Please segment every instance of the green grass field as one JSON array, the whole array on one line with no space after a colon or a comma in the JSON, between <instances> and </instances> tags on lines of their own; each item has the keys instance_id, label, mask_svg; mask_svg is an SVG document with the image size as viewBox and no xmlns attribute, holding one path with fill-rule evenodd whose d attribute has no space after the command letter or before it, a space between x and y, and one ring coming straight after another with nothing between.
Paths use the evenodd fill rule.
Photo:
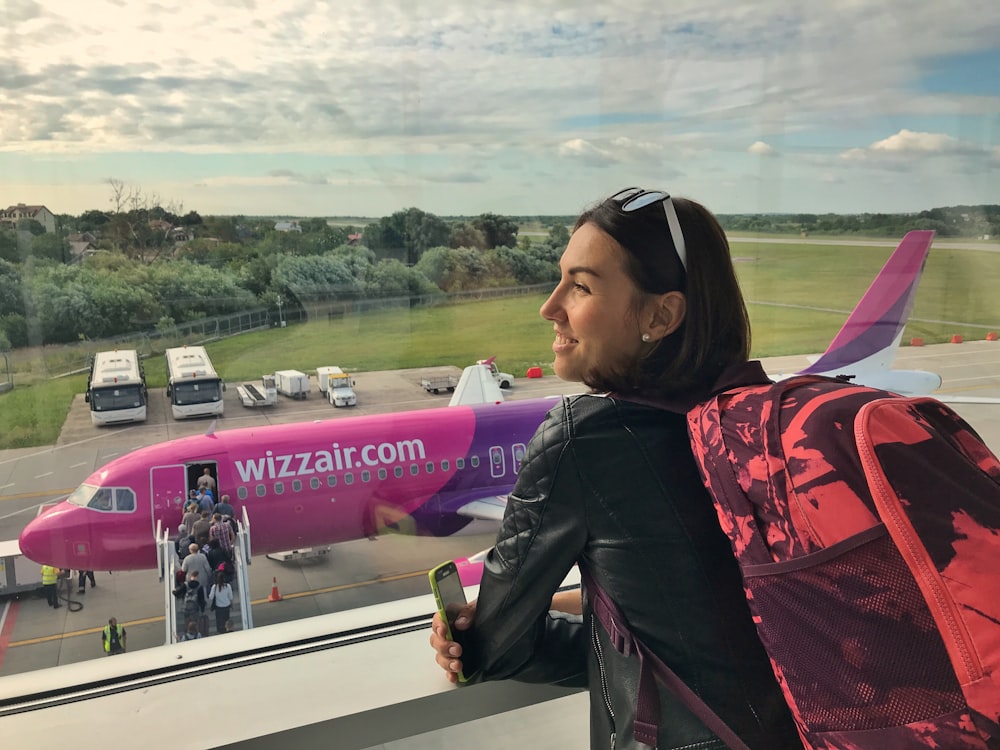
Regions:
<instances>
[{"instance_id":1,"label":"green grass field","mask_svg":"<svg viewBox=\"0 0 1000 750\"><path fill-rule=\"evenodd\" d=\"M477 359L495 355L502 369L519 377L532 365L551 373L552 326L537 315L544 294L436 307L375 312L240 335L207 344L218 371L230 382L253 379L280 368L313 371L319 366L335 364L354 372L445 365L464 366ZM755 357L820 352L829 342L891 252L892 248L744 243L733 240L733 255L751 314ZM927 343L946 342L956 333L971 339L983 338L991 326L1000 329L1000 305L996 302L1000 281L1000 254L967 250L932 250L903 341L919 335ZM46 379L37 376L40 371L63 372L62 363L18 362L18 351L9 354L14 372L15 390L0 396L0 449L54 444L74 395L86 389L85 375ZM166 385L162 358L153 355L145 366L150 387ZM17 368L33 374L25 386Z\"/></svg>"}]
</instances>

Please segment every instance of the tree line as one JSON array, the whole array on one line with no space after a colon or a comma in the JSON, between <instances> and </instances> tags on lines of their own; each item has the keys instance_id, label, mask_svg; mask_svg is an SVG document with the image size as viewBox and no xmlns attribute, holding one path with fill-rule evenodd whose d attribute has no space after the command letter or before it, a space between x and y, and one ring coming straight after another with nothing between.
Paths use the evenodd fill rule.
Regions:
<instances>
[{"instance_id":1,"label":"tree line","mask_svg":"<svg viewBox=\"0 0 1000 750\"><path fill-rule=\"evenodd\" d=\"M412 207L363 225L333 226L321 218L298 219L295 231L277 231L274 220L239 216L204 216L176 205L161 206L155 198L112 180L112 210L57 216L57 233L47 235L39 225L0 231L0 348L100 339L136 332L168 329L177 324L263 307L288 313L317 301L391 297L423 297L463 290L550 282L559 279L558 259L566 245L573 217L507 217L489 213L474 217L441 217ZM720 215L726 231L798 234L855 234L867 236L899 236L912 229L935 229L940 236L1000 237L1000 206L957 206L907 214L870 214ZM84 258L71 257L69 237L80 232L92 237L98 252ZM545 227L546 236L518 236L518 225L529 222Z\"/></svg>"},{"instance_id":2,"label":"tree line","mask_svg":"<svg viewBox=\"0 0 1000 750\"><path fill-rule=\"evenodd\" d=\"M934 230L939 237L1000 238L1000 205L960 205L926 210L915 214L894 214L874 213L852 214L759 214L751 215L737 214L719 215L720 222L727 231L809 235L814 234L841 235L856 235L870 237L900 237L910 230Z\"/></svg>"},{"instance_id":3,"label":"tree line","mask_svg":"<svg viewBox=\"0 0 1000 750\"><path fill-rule=\"evenodd\" d=\"M330 226L325 219L299 219L295 231L277 231L274 220L180 214L159 207L121 205L116 212L87 211L77 217L60 214L56 234L37 233L26 227L0 232L0 349L112 337L135 332L170 329L177 324L264 307L277 312L280 303L287 315L316 301L392 297L427 297L462 290L541 283L558 279L558 260L569 236L565 225L554 226L546 237L518 239L518 225L509 218L491 214L451 222L413 207L362 226ZM98 251L81 258L70 258L69 236L81 233L93 238ZM175 229L183 229L184 242L169 240Z\"/></svg>"}]
</instances>

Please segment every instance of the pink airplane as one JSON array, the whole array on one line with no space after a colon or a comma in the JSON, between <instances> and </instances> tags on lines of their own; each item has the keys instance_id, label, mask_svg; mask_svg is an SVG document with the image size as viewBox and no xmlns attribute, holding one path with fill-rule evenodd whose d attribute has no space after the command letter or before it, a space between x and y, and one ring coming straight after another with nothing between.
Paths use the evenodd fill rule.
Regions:
<instances>
[{"instance_id":1,"label":"pink airplane","mask_svg":"<svg viewBox=\"0 0 1000 750\"><path fill-rule=\"evenodd\" d=\"M176 529L188 491L208 466L217 480L218 494L229 494L238 519L245 507L251 523L255 555L371 537L384 527L416 534L449 535L476 518L499 520L531 436L555 401L546 398L496 404L492 403L224 431L178 439L139 449L104 465L54 508L30 522L19 537L21 552L30 559L72 569L126 570L156 567L155 528Z\"/></svg>"},{"instance_id":2,"label":"pink airplane","mask_svg":"<svg viewBox=\"0 0 1000 750\"><path fill-rule=\"evenodd\" d=\"M257 428L236 429L175 440L137 450L107 463L54 508L30 522L19 537L20 551L31 560L70 569L105 570L156 568L155 528L176 529L183 499L207 466L217 479L219 493L230 494L238 519L245 508L252 526L252 544L255 555L370 537L385 528L416 534L450 535L476 519L499 521L529 440L554 401L550 398L505 402L486 366L467 367L450 406L445 408ZM907 233L824 354L806 372L853 378L863 383L912 395L937 389L941 381L937 373L891 370L934 232L920 231Z\"/></svg>"}]
</instances>

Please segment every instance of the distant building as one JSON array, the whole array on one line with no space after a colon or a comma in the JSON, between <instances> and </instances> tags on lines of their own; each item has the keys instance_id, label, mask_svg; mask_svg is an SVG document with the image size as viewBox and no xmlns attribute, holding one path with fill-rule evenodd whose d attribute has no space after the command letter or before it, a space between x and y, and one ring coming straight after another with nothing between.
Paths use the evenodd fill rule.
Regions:
<instances>
[{"instance_id":1,"label":"distant building","mask_svg":"<svg viewBox=\"0 0 1000 750\"><path fill-rule=\"evenodd\" d=\"M165 234L169 232L173 227L172 223L161 219L155 219L147 221L151 230Z\"/></svg>"},{"instance_id":2,"label":"distant building","mask_svg":"<svg viewBox=\"0 0 1000 750\"><path fill-rule=\"evenodd\" d=\"M361 243L362 237L362 233L352 233L348 235L348 245L356 245Z\"/></svg>"},{"instance_id":3,"label":"distant building","mask_svg":"<svg viewBox=\"0 0 1000 750\"><path fill-rule=\"evenodd\" d=\"M275 230L285 232L302 232L301 226L300 226L298 221L291 220L293 221L279 221L275 223Z\"/></svg>"},{"instance_id":4,"label":"distant building","mask_svg":"<svg viewBox=\"0 0 1000 750\"><path fill-rule=\"evenodd\" d=\"M6 228L16 228L19 221L23 219L32 219L39 222L44 228L47 233L55 233L55 216L46 206L19 204L0 210L0 223Z\"/></svg>"},{"instance_id":5,"label":"distant building","mask_svg":"<svg viewBox=\"0 0 1000 750\"><path fill-rule=\"evenodd\" d=\"M93 255L98 251L92 242L85 240L75 240L69 239L70 257L73 262Z\"/></svg>"}]
</instances>

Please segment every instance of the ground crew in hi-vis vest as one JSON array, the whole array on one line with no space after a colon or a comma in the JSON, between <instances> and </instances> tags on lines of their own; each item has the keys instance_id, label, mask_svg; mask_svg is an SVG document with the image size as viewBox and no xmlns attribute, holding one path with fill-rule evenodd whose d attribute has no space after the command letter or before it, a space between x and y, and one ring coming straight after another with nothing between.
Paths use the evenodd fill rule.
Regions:
<instances>
[{"instance_id":1,"label":"ground crew in hi-vis vest","mask_svg":"<svg viewBox=\"0 0 1000 750\"><path fill-rule=\"evenodd\" d=\"M111 617L108 622L108 625L104 627L102 635L103 644L105 652L108 656L125 653L126 649L126 633L124 627L118 624L115 617Z\"/></svg>"},{"instance_id":2,"label":"ground crew in hi-vis vest","mask_svg":"<svg viewBox=\"0 0 1000 750\"><path fill-rule=\"evenodd\" d=\"M60 571L58 567L47 565L41 565L41 576L42 584L49 606L56 608L61 606L58 601L57 586L58 578Z\"/></svg>"}]
</instances>

